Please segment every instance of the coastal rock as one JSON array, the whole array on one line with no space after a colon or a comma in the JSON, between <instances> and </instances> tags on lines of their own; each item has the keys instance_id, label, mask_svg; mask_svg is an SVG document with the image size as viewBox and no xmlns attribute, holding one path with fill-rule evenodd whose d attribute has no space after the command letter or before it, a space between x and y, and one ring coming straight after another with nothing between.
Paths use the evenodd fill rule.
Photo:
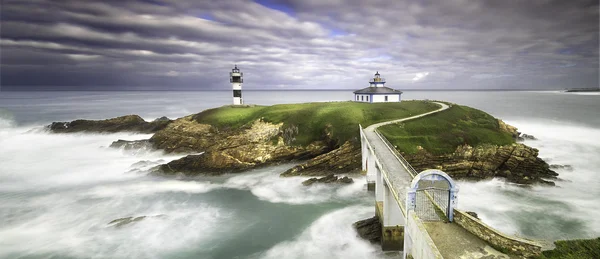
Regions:
<instances>
[{"instance_id":1,"label":"coastal rock","mask_svg":"<svg viewBox=\"0 0 600 259\"><path fill-rule=\"evenodd\" d=\"M160 214L162 215L151 216L147 216L129 217L119 218L111 221L107 224L114 227L119 228L129 224L136 223L140 221L149 217L156 218L162 218L167 216Z\"/></svg>"},{"instance_id":2,"label":"coastal rock","mask_svg":"<svg viewBox=\"0 0 600 259\"><path fill-rule=\"evenodd\" d=\"M561 169L569 171L572 171L573 169L574 168L570 165L563 165L553 164L549 166L551 167L549 168L554 169Z\"/></svg>"},{"instance_id":3,"label":"coastal rock","mask_svg":"<svg viewBox=\"0 0 600 259\"><path fill-rule=\"evenodd\" d=\"M506 132L510 133L514 139L518 139L520 134L520 133L516 127L510 125L499 119L498 118L499 129Z\"/></svg>"},{"instance_id":4,"label":"coastal rock","mask_svg":"<svg viewBox=\"0 0 600 259\"><path fill-rule=\"evenodd\" d=\"M218 139L226 138L222 134L218 134L217 130L210 125L198 123L192 120L191 116L187 116L174 121L161 130L155 133L149 140L155 148L164 150L167 152L183 153L200 152L205 150L216 143Z\"/></svg>"},{"instance_id":5,"label":"coastal rock","mask_svg":"<svg viewBox=\"0 0 600 259\"><path fill-rule=\"evenodd\" d=\"M353 183L353 179L346 176L341 178L339 178L333 174L332 174L327 175L327 176L319 178L311 178L302 182L303 186L309 186L316 183L328 183L326 184L334 183L345 184L349 184Z\"/></svg>"},{"instance_id":6,"label":"coastal rock","mask_svg":"<svg viewBox=\"0 0 600 259\"><path fill-rule=\"evenodd\" d=\"M470 146L466 145L459 146L452 154L438 155L433 155L424 150L420 151L415 154L404 154L405 157L417 171L433 168L439 169L447 173L452 177L456 179L486 179L499 176L504 177L511 182L522 184L527 184L540 183L554 185L554 183L545 179L555 179L558 174L550 169L548 164L538 157L538 150L522 144L514 144L505 146L485 145L474 148Z\"/></svg>"},{"instance_id":7,"label":"coastal rock","mask_svg":"<svg viewBox=\"0 0 600 259\"><path fill-rule=\"evenodd\" d=\"M349 173L354 173L359 171L361 167L361 157L360 148L356 147L353 143L347 141L340 147L330 152L320 155L293 167L281 174L281 176L321 176L330 174Z\"/></svg>"},{"instance_id":8,"label":"coastal rock","mask_svg":"<svg viewBox=\"0 0 600 259\"><path fill-rule=\"evenodd\" d=\"M520 135L525 139L533 140L537 140L537 138L532 135L524 134Z\"/></svg>"},{"instance_id":9,"label":"coastal rock","mask_svg":"<svg viewBox=\"0 0 600 259\"><path fill-rule=\"evenodd\" d=\"M464 212L467 214L468 214L473 217L477 219L479 219L478 216L479 215L475 212L469 211Z\"/></svg>"},{"instance_id":10,"label":"coastal rock","mask_svg":"<svg viewBox=\"0 0 600 259\"><path fill-rule=\"evenodd\" d=\"M124 140L119 139L119 140L112 142L110 146L108 147L115 148L121 148L125 150L135 150L146 149L150 149L152 148L152 144L147 139L145 140L136 140L132 141Z\"/></svg>"},{"instance_id":11,"label":"coastal rock","mask_svg":"<svg viewBox=\"0 0 600 259\"><path fill-rule=\"evenodd\" d=\"M99 133L106 132L110 133L127 131L145 133L153 133L165 128L169 124L171 123L171 120L166 120L147 122L137 115L127 115L119 117L103 120L76 120L69 122L54 122L48 126L49 130L56 133L92 132L97 132Z\"/></svg>"},{"instance_id":12,"label":"coastal rock","mask_svg":"<svg viewBox=\"0 0 600 259\"><path fill-rule=\"evenodd\" d=\"M171 121L171 119L167 118L169 117L163 116L158 118L152 121L155 122L160 122Z\"/></svg>"},{"instance_id":13,"label":"coastal rock","mask_svg":"<svg viewBox=\"0 0 600 259\"><path fill-rule=\"evenodd\" d=\"M186 176L192 176L201 174L208 175L217 175L225 173L236 173L252 168L285 161L309 159L329 151L327 143L318 141L312 143L306 146L289 146L283 140L281 128L283 124L274 124L258 120L247 126L240 129L224 131L220 131L209 125L197 123L189 116L176 120L163 130L156 133L150 140L156 148L160 148L170 152L204 152L198 155L189 155L183 158L172 161L157 168L154 173L170 175L181 173Z\"/></svg>"},{"instance_id":14,"label":"coastal rock","mask_svg":"<svg viewBox=\"0 0 600 259\"><path fill-rule=\"evenodd\" d=\"M368 219L358 221L353 223L353 227L357 230L358 235L362 238L369 241L374 244L381 244L382 232L381 226L378 216L373 217Z\"/></svg>"}]
</instances>

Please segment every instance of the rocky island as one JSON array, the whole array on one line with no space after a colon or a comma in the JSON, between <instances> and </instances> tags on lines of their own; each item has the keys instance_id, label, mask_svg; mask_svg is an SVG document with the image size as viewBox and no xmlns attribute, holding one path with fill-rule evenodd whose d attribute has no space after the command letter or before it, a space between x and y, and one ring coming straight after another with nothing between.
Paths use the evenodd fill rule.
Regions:
<instances>
[{"instance_id":1,"label":"rocky island","mask_svg":"<svg viewBox=\"0 0 600 259\"><path fill-rule=\"evenodd\" d=\"M249 169L283 162L298 161L298 165L282 173L281 176L323 176L360 173L361 164L358 125L366 126L376 123L415 115L437 109L439 105L426 101L406 101L399 103L364 103L346 102L287 104L268 106L223 106L173 120L162 118L149 123L134 114L100 121L81 120L53 123L47 127L55 133L84 132L108 132L129 131L155 134L149 140L135 141L117 140L110 146L128 148L148 146L171 153L191 153L185 157L160 165L154 169L153 174L190 176L201 175L217 175L227 173L238 173ZM384 126L380 130L397 148L418 171L428 168L438 168L458 179L486 179L494 177L503 177L512 182L525 184L540 183L550 184L557 175L546 162L539 158L537 150L517 142L520 133L514 128L484 112L464 106L454 105L449 109L439 113L403 123Z\"/></svg>"}]
</instances>

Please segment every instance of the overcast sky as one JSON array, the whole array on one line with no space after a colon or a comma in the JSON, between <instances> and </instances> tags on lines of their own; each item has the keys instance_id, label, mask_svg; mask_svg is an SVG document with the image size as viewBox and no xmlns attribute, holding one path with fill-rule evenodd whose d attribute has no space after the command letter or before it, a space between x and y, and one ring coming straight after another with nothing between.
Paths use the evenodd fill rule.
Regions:
<instances>
[{"instance_id":1,"label":"overcast sky","mask_svg":"<svg viewBox=\"0 0 600 259\"><path fill-rule=\"evenodd\" d=\"M53 89L92 90L177 90L230 89L228 74L235 63L244 73L244 89L358 89L368 86L368 80L378 70L387 80L387 86L399 89L559 89L573 87L597 87L599 83L599 10L598 0L526 0L470 1L462 0L370 1L315 0L261 1L227 0L212 1L190 0L106 0L102 1L22 0L1 0L1 90Z\"/></svg>"}]
</instances>

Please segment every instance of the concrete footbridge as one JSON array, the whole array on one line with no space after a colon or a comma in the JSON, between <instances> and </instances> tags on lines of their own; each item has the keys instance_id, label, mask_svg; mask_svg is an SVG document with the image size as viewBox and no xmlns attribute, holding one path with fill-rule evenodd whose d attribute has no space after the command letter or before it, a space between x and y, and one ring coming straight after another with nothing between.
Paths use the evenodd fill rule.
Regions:
<instances>
[{"instance_id":1,"label":"concrete footbridge","mask_svg":"<svg viewBox=\"0 0 600 259\"><path fill-rule=\"evenodd\" d=\"M455 182L444 172L432 168L419 173L409 164L395 148L377 129L381 126L415 119L444 111L450 107L447 103L433 102L441 106L438 110L406 118L375 124L363 129L360 125L362 160L362 170L366 172L368 189L375 192L375 212L382 226L382 250L387 251L402 251L403 258L445 258L449 259L460 258L523 258L541 253L541 245L532 241L504 234L485 224L478 219L456 208L459 189Z\"/></svg>"}]
</instances>

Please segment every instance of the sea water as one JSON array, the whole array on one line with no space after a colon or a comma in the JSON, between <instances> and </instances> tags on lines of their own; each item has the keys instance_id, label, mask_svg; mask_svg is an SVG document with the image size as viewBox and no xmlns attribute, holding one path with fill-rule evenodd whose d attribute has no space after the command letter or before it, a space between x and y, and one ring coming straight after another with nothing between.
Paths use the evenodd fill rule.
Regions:
<instances>
[{"instance_id":1,"label":"sea water","mask_svg":"<svg viewBox=\"0 0 600 259\"><path fill-rule=\"evenodd\" d=\"M0 92L0 258L375 258L384 257L378 247L358 238L350 224L374 215L373 196L366 191L363 178L356 178L354 184L343 186L302 186L303 177L280 178L279 174L294 164L286 164L254 170L240 174L189 179L162 178L147 175L149 168L183 156L151 150L130 151L108 148L111 142L120 139L132 140L150 138L149 134L116 133L112 134L50 134L42 127L54 121L70 121L78 118L101 119L128 114L138 114L149 121L162 116L175 118L231 103L230 91L217 92ZM541 157L552 164L571 165L573 170L559 169L560 178L556 187L540 186L527 187L506 183L501 179L473 182L459 181L458 208L475 211L487 223L507 233L533 238L554 239L595 237L600 235L600 163L597 158L600 153L600 96L571 94L556 92L448 92L404 92L404 99L429 99L446 100L484 110L519 128L522 132L536 136L539 140L527 140L525 144L538 148ZM244 94L245 103L264 104L351 100L351 91L251 91ZM147 216L144 220L120 227L107 224L115 218Z\"/></svg>"}]
</instances>

